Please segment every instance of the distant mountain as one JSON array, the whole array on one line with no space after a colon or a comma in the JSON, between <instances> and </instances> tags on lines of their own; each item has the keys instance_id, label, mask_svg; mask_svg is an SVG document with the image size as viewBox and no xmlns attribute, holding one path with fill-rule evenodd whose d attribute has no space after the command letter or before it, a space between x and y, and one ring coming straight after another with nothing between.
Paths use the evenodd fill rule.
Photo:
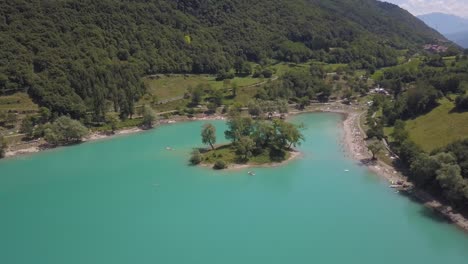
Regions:
<instances>
[{"instance_id":1,"label":"distant mountain","mask_svg":"<svg viewBox=\"0 0 468 264\"><path fill-rule=\"evenodd\" d=\"M450 40L456 43L464 48L468 49L468 30L464 30L466 31L458 32L459 33L446 34L446 37Z\"/></svg>"},{"instance_id":2,"label":"distant mountain","mask_svg":"<svg viewBox=\"0 0 468 264\"><path fill-rule=\"evenodd\" d=\"M429 26L435 29L441 33L445 35L446 34L451 34L460 32L468 30L468 18L464 18L453 15L441 13L432 13L424 15L418 16L418 17Z\"/></svg>"},{"instance_id":3,"label":"distant mountain","mask_svg":"<svg viewBox=\"0 0 468 264\"><path fill-rule=\"evenodd\" d=\"M465 48L468 48L468 18L464 18L453 15L441 13L432 13L430 14L422 15L418 17L429 26L435 29L441 33L450 40Z\"/></svg>"}]
</instances>

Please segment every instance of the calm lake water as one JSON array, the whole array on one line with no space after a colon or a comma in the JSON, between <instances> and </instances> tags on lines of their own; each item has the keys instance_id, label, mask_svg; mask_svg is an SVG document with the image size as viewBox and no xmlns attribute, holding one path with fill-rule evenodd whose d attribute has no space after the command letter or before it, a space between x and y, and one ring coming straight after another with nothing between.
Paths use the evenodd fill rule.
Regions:
<instances>
[{"instance_id":1,"label":"calm lake water","mask_svg":"<svg viewBox=\"0 0 468 264\"><path fill-rule=\"evenodd\" d=\"M293 121L306 123L306 141L300 148L304 156L282 167L255 169L256 176L249 176L246 170L220 172L209 169L187 166L187 160L192 147L200 145L200 130L204 122L183 123L165 126L143 133L53 150L34 155L0 161L0 263L10 264L159 263L169 264L204 263L269 263L373 263L445 263L449 264L468 263L468 236L453 226L434 219L423 207L400 196L387 187L387 183L346 157L340 146L340 115L320 113L297 116ZM218 138L223 138L224 122L217 121ZM175 151L164 150L170 145Z\"/></svg>"}]
</instances>

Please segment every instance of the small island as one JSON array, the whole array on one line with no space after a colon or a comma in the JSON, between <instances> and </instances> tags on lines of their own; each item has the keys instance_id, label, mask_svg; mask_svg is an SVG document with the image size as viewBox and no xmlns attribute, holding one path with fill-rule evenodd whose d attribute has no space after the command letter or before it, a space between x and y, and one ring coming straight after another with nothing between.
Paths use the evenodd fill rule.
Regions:
<instances>
[{"instance_id":1,"label":"small island","mask_svg":"<svg viewBox=\"0 0 468 264\"><path fill-rule=\"evenodd\" d=\"M287 160L292 157L293 147L300 145L304 138L300 130L304 126L298 126L285 121L281 119L254 119L249 116L241 116L240 112L231 112L228 116L227 129L224 133L225 137L232 142L230 144L216 145L216 127L209 123L202 127L201 135L202 143L208 146L205 148L197 148L193 150L190 159L191 165L198 165L211 166L215 169L225 169L231 166L246 165L250 165L254 166L279 163Z\"/></svg>"}]
</instances>

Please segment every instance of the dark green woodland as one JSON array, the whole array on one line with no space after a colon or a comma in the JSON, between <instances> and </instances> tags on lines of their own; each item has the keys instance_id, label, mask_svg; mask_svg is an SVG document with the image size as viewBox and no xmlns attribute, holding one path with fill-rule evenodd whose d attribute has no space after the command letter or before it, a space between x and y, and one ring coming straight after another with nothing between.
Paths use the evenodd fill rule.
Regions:
<instances>
[{"instance_id":1,"label":"dark green woodland","mask_svg":"<svg viewBox=\"0 0 468 264\"><path fill-rule=\"evenodd\" d=\"M353 68L373 69L397 64L397 51L405 49L416 52L424 43L432 43L444 38L398 6L371 0L285 0L279 1L215 0L181 0L177 1L147 0L124 1L110 0L95 1L87 0L11 0L0 3L0 94L9 94L25 90L35 102L60 115L66 114L74 118L81 118L90 111L96 120L103 119L108 108L118 111L123 119L133 114L135 101L144 94L145 88L140 77L157 73L218 73L241 67L246 61L265 65L276 61L301 62L312 59L330 63L349 63Z\"/></svg>"}]
</instances>

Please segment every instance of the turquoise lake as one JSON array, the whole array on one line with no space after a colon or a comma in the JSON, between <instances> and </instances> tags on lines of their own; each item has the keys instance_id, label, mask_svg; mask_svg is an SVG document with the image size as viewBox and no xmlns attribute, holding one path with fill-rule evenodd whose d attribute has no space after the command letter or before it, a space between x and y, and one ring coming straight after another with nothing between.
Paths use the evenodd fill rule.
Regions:
<instances>
[{"instance_id":1,"label":"turquoise lake","mask_svg":"<svg viewBox=\"0 0 468 264\"><path fill-rule=\"evenodd\" d=\"M273 264L278 263L384 263L444 263L449 264L468 263L468 236L453 226L435 218L422 206L393 192L385 181L347 157L340 144L341 131L340 127L341 115L319 113L296 116L293 121L307 125L304 131L307 140L298 148L304 153L301 157L281 167L269 168L255 168L256 176L248 176L247 170L221 171L188 166L187 161L192 147L201 146L200 129L205 122L192 122L167 125L147 132L47 151L37 154L0 161L0 264L81 264L160 263L164 264L217 263ZM218 139L222 138L225 125L222 121L216 121ZM166 146L172 147L175 151L166 151Z\"/></svg>"}]
</instances>

